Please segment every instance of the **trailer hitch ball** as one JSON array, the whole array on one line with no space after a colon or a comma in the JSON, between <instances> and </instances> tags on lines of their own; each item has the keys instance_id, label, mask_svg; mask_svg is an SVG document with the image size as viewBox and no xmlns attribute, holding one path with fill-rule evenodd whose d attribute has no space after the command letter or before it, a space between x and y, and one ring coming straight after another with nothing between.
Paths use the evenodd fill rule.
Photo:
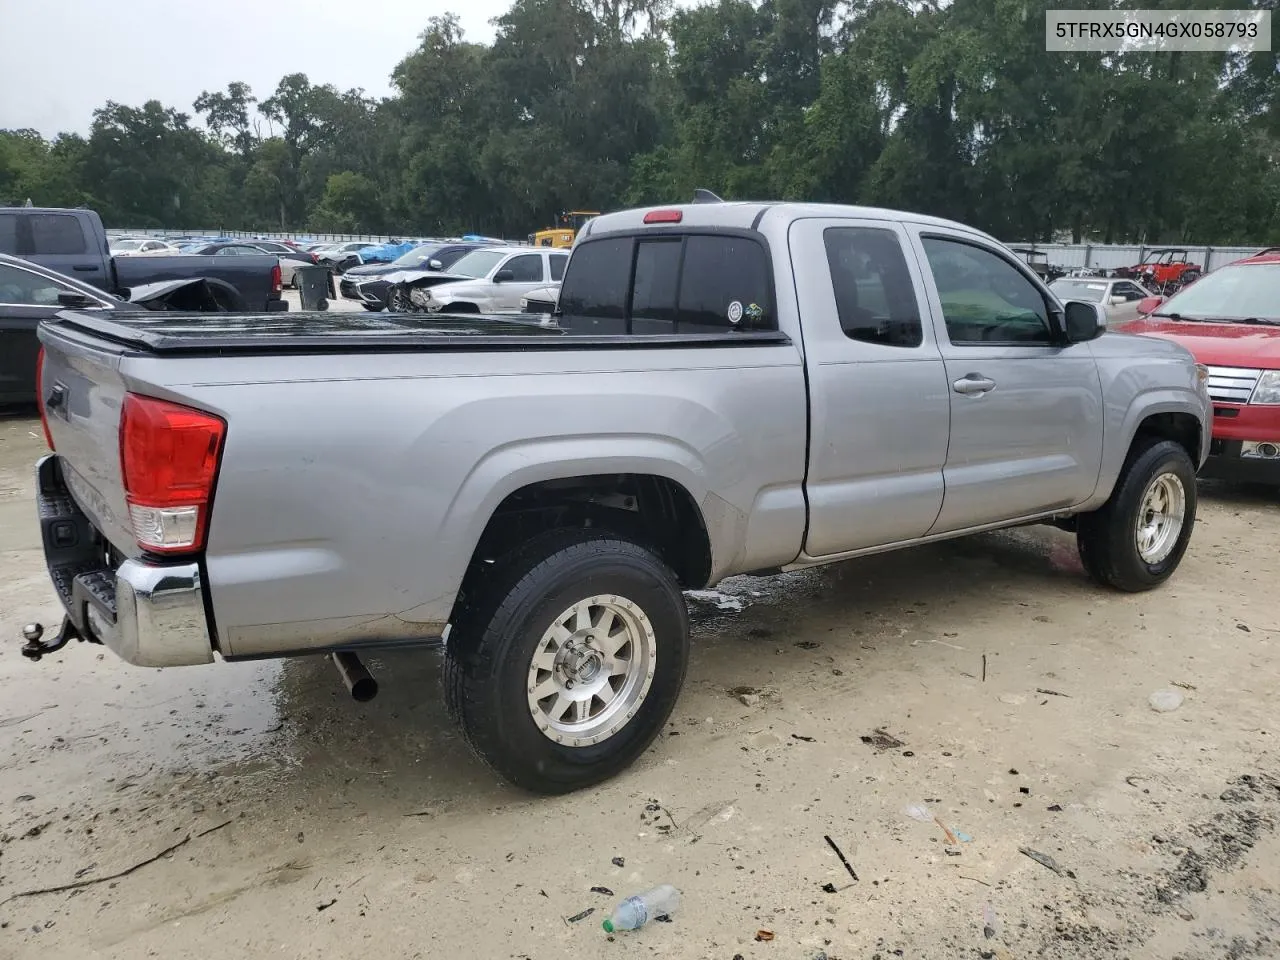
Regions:
<instances>
[{"instance_id":1,"label":"trailer hitch ball","mask_svg":"<svg viewBox=\"0 0 1280 960\"><path fill-rule=\"evenodd\" d=\"M44 631L43 625L39 623L27 623L22 629L22 634L25 640L31 643L35 643L39 642L43 635Z\"/></svg>"}]
</instances>

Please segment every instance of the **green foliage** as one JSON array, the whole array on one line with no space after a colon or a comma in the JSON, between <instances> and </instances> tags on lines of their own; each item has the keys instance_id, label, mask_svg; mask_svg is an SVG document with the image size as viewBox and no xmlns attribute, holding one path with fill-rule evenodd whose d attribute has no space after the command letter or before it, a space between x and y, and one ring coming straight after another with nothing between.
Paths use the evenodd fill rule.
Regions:
<instances>
[{"instance_id":1,"label":"green foliage","mask_svg":"<svg viewBox=\"0 0 1280 960\"><path fill-rule=\"evenodd\" d=\"M1044 52L1044 0L717 0L674 10L669 0L513 0L489 45L467 42L454 14L428 19L418 45L393 70L395 95L381 102L291 73L263 100L241 81L201 94L192 107L203 123L152 100L138 108L109 102L95 113L88 139L66 134L49 143L30 130L0 131L0 203L97 206L111 226L227 227L436 235L471 231L519 237L553 223L557 212L687 200L699 185L729 198L771 198L884 205L964 220L1007 239L1221 243L1280 243L1280 72L1275 54L1063 54Z\"/></svg>"}]
</instances>

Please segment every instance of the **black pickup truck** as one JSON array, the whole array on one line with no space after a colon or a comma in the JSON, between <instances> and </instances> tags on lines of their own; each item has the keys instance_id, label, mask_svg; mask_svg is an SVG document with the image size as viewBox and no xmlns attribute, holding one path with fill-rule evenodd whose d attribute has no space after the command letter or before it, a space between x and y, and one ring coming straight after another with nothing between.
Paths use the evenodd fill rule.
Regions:
<instances>
[{"instance_id":1,"label":"black pickup truck","mask_svg":"<svg viewBox=\"0 0 1280 960\"><path fill-rule=\"evenodd\" d=\"M288 304L281 298L282 280L279 259L273 255L226 257L175 256L111 257L102 221L96 212L84 209L0 207L0 253L20 257L94 286L127 301L130 289L163 281L202 277L223 310L256 312L288 310Z\"/></svg>"}]
</instances>

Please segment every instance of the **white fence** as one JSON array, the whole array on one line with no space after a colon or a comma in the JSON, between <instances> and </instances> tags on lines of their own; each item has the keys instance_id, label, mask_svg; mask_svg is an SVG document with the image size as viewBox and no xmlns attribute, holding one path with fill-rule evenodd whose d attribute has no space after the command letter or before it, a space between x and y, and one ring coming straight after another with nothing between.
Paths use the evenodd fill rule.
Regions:
<instances>
[{"instance_id":1,"label":"white fence","mask_svg":"<svg viewBox=\"0 0 1280 960\"><path fill-rule=\"evenodd\" d=\"M167 229L155 228L133 229L111 227L107 230L109 234L135 236L216 238L294 240L318 243L358 241L374 243L412 242L421 239L430 239L420 234L383 235L320 233L304 231L260 231L230 230L218 228L197 228ZM510 242L527 242L527 235L516 238L505 238Z\"/></svg>"},{"instance_id":2,"label":"white fence","mask_svg":"<svg viewBox=\"0 0 1280 960\"><path fill-rule=\"evenodd\" d=\"M1154 249L1185 249L1187 259L1202 266L1206 272L1257 253L1263 247L1213 246L1142 245L1060 244L1041 244L1019 243L1010 245L1046 254L1049 264L1070 268L1090 267L1106 269L1136 265L1145 261Z\"/></svg>"},{"instance_id":3,"label":"white fence","mask_svg":"<svg viewBox=\"0 0 1280 960\"><path fill-rule=\"evenodd\" d=\"M1060 244L1015 242L1008 245L1045 253L1050 264L1070 268L1091 267L1107 269L1134 265L1144 262L1151 251L1161 249L1185 249L1188 261L1200 264L1206 272L1258 252L1263 246L1182 246L1174 244ZM413 235L384 236L364 234L323 234L319 233L206 229L163 230L157 229L135 230L111 229L112 233L127 233L133 235L178 235L272 239L294 239L321 242L363 241L376 243L403 242L415 239ZM528 237L518 237L515 242L524 242Z\"/></svg>"}]
</instances>

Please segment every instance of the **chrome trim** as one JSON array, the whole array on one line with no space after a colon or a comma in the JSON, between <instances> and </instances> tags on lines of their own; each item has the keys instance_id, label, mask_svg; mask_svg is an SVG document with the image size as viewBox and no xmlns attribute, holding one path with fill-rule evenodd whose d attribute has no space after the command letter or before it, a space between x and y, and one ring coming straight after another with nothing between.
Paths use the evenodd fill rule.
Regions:
<instances>
[{"instance_id":1,"label":"chrome trim","mask_svg":"<svg viewBox=\"0 0 1280 960\"><path fill-rule=\"evenodd\" d=\"M107 630L99 637L106 646L125 661L138 666L157 667L206 664L214 660L205 610L201 575L198 564L153 565L127 558L116 571L116 622L113 630Z\"/></svg>"},{"instance_id":2,"label":"chrome trim","mask_svg":"<svg viewBox=\"0 0 1280 960\"><path fill-rule=\"evenodd\" d=\"M1214 401L1247 404L1263 371L1259 369L1217 366L1208 366L1209 374L1207 384L1209 397Z\"/></svg>"}]
</instances>

